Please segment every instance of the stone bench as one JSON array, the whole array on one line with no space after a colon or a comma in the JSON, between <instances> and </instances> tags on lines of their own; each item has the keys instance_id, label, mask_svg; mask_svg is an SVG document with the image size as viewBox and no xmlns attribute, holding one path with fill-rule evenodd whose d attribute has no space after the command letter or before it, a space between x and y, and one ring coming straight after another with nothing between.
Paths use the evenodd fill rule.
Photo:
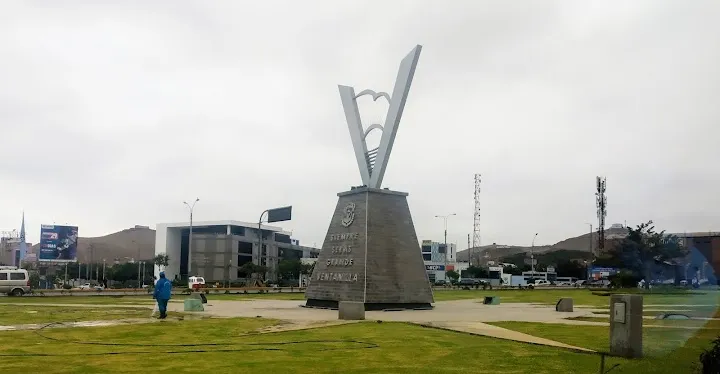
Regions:
<instances>
[{"instance_id":1,"label":"stone bench","mask_svg":"<svg viewBox=\"0 0 720 374\"><path fill-rule=\"evenodd\" d=\"M559 312L572 312L574 311L573 300L572 298L560 298L556 305L556 311Z\"/></svg>"},{"instance_id":2,"label":"stone bench","mask_svg":"<svg viewBox=\"0 0 720 374\"><path fill-rule=\"evenodd\" d=\"M340 301L338 304L338 311L339 319L344 320L365 320L365 307L364 303L360 302Z\"/></svg>"}]
</instances>

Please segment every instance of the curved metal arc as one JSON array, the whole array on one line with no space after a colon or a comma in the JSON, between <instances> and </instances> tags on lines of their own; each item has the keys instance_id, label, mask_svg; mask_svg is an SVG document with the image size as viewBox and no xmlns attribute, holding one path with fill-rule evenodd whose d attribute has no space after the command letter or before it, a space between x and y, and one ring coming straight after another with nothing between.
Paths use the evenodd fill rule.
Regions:
<instances>
[{"instance_id":1,"label":"curved metal arc","mask_svg":"<svg viewBox=\"0 0 720 374\"><path fill-rule=\"evenodd\" d=\"M382 131L384 130L383 126L379 124L372 124L365 130L364 134L363 139L366 139L368 135L371 131L375 129L379 129Z\"/></svg>"},{"instance_id":2,"label":"curved metal arc","mask_svg":"<svg viewBox=\"0 0 720 374\"><path fill-rule=\"evenodd\" d=\"M369 89L367 89L362 91L353 98L356 99L362 96L364 96L369 95L373 97L373 101L377 101L380 97L384 97L388 102L389 103L391 102L391 98L389 94L385 92L374 92L376 91Z\"/></svg>"}]
</instances>

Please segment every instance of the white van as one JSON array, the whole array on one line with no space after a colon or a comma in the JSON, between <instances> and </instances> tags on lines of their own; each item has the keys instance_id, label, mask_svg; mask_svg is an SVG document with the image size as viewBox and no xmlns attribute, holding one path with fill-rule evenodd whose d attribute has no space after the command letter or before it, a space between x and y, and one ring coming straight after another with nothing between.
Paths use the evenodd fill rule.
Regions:
<instances>
[{"instance_id":1,"label":"white van","mask_svg":"<svg viewBox=\"0 0 720 374\"><path fill-rule=\"evenodd\" d=\"M202 277L196 276L192 276L188 278L188 288L194 290L198 289L206 287L205 286L205 279Z\"/></svg>"},{"instance_id":2,"label":"white van","mask_svg":"<svg viewBox=\"0 0 720 374\"><path fill-rule=\"evenodd\" d=\"M31 291L29 276L27 270L21 269L11 266L0 266L0 293L8 294L8 296L21 296Z\"/></svg>"}]
</instances>

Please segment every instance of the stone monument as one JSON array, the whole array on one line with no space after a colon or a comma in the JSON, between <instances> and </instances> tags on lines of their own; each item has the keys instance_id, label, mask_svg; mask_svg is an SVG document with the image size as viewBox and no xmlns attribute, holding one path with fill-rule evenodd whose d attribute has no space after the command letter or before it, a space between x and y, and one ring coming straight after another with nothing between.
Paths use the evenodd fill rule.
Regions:
<instances>
[{"instance_id":1,"label":"stone monument","mask_svg":"<svg viewBox=\"0 0 720 374\"><path fill-rule=\"evenodd\" d=\"M317 262L305 293L307 301L306 306L336 308L341 301L364 303L365 310L378 310L394 308L410 309L431 307L433 296L407 201L408 194L380 188L421 51L421 46L417 45L401 62L394 88L391 96L384 92L364 90L356 95L353 87L339 86L340 95L363 185L338 194L339 198ZM374 102L383 97L390 103L384 125L372 124L363 130L356 99L365 95L372 95ZM369 150L365 139L372 130L382 130L382 136L378 147Z\"/></svg>"}]
</instances>

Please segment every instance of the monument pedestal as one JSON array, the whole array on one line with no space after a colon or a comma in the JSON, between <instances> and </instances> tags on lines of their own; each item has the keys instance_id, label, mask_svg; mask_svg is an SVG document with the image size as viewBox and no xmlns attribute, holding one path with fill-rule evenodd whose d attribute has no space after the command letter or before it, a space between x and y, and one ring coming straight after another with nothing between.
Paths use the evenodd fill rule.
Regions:
<instances>
[{"instance_id":1,"label":"monument pedestal","mask_svg":"<svg viewBox=\"0 0 720 374\"><path fill-rule=\"evenodd\" d=\"M338 194L339 199L320 254L306 290L307 306L337 308L340 301L362 302L367 310L429 308L434 300L407 201L407 193L363 187L359 187Z\"/></svg>"}]
</instances>

